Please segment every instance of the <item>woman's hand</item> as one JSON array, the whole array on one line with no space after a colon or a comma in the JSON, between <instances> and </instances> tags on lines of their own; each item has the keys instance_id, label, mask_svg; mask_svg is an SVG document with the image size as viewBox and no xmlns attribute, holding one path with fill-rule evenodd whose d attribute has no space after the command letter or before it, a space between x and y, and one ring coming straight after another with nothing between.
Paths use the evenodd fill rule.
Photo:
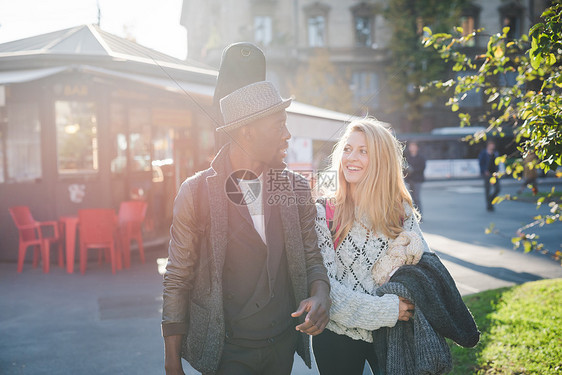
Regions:
<instances>
[{"instance_id":1,"label":"woman's hand","mask_svg":"<svg viewBox=\"0 0 562 375\"><path fill-rule=\"evenodd\" d=\"M403 321L409 321L409 319L413 317L414 313L415 305L410 301L409 300L399 296L399 315L398 320Z\"/></svg>"}]
</instances>

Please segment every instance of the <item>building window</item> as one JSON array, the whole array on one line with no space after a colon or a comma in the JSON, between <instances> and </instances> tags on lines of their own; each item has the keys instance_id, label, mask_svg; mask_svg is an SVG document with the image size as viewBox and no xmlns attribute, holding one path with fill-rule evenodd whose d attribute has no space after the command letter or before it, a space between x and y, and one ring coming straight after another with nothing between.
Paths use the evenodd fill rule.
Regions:
<instances>
[{"instance_id":1,"label":"building window","mask_svg":"<svg viewBox=\"0 0 562 375\"><path fill-rule=\"evenodd\" d=\"M519 16L513 15L507 15L503 17L503 23L502 28L504 27L508 27L510 28L507 34L507 38L510 39L515 39L520 37L521 35L521 19Z\"/></svg>"},{"instance_id":2,"label":"building window","mask_svg":"<svg viewBox=\"0 0 562 375\"><path fill-rule=\"evenodd\" d=\"M127 126L125 118L125 111L122 104L113 103L110 107L110 127L112 135L111 137L113 144L112 153L113 151L113 157L111 163L111 169L112 173L117 175L126 173L127 163L127 150L128 146L127 135Z\"/></svg>"},{"instance_id":3,"label":"building window","mask_svg":"<svg viewBox=\"0 0 562 375\"><path fill-rule=\"evenodd\" d=\"M272 39L272 18L268 16L254 16L254 36L255 42L263 46L267 46L271 43Z\"/></svg>"},{"instance_id":4,"label":"building window","mask_svg":"<svg viewBox=\"0 0 562 375\"><path fill-rule=\"evenodd\" d=\"M330 8L329 6L318 2L313 3L304 7L305 18L307 22L308 46L311 47L325 47L328 43L328 23L327 21Z\"/></svg>"},{"instance_id":5,"label":"building window","mask_svg":"<svg viewBox=\"0 0 562 375\"><path fill-rule=\"evenodd\" d=\"M358 108L362 107L377 108L379 104L379 98L378 94L379 90L379 83L377 74L373 72L354 72L352 75L352 87L351 87L354 97L354 105Z\"/></svg>"},{"instance_id":6,"label":"building window","mask_svg":"<svg viewBox=\"0 0 562 375\"><path fill-rule=\"evenodd\" d=\"M22 103L20 104L11 104L6 107L6 114L0 123L0 182L20 182L33 181L42 177L41 160L41 131L37 107L30 103Z\"/></svg>"},{"instance_id":7,"label":"building window","mask_svg":"<svg viewBox=\"0 0 562 375\"><path fill-rule=\"evenodd\" d=\"M468 4L462 9L462 14L460 20L460 25L463 30L463 36L466 36L472 33L478 28L479 16L481 9L480 7L474 4ZM466 46L471 47L475 46L477 41L473 38L468 42L467 42Z\"/></svg>"},{"instance_id":8,"label":"building window","mask_svg":"<svg viewBox=\"0 0 562 375\"><path fill-rule=\"evenodd\" d=\"M168 128L156 127L154 131L152 142L153 152L154 153L152 165L165 165L173 163L173 152L174 128Z\"/></svg>"},{"instance_id":9,"label":"building window","mask_svg":"<svg viewBox=\"0 0 562 375\"><path fill-rule=\"evenodd\" d=\"M522 23L523 7L517 3L511 2L502 6L498 9L500 16L500 24L502 29L505 27L509 27L509 30L507 34L508 39L516 39L521 37L522 31Z\"/></svg>"},{"instance_id":10,"label":"building window","mask_svg":"<svg viewBox=\"0 0 562 375\"><path fill-rule=\"evenodd\" d=\"M360 16L356 16L354 21L355 31L355 37L356 45L359 46L370 47L372 44L372 20L370 17Z\"/></svg>"},{"instance_id":11,"label":"building window","mask_svg":"<svg viewBox=\"0 0 562 375\"><path fill-rule=\"evenodd\" d=\"M88 173L97 172L99 168L98 161L98 132L95 103L89 102L64 101L55 101L57 139L57 160L58 170L60 174L81 173Z\"/></svg>"},{"instance_id":12,"label":"building window","mask_svg":"<svg viewBox=\"0 0 562 375\"><path fill-rule=\"evenodd\" d=\"M325 17L320 15L317 16L312 16L308 18L308 41L309 47L325 47Z\"/></svg>"},{"instance_id":13,"label":"building window","mask_svg":"<svg viewBox=\"0 0 562 375\"><path fill-rule=\"evenodd\" d=\"M128 144L129 148L131 164L131 171L135 172L142 171L152 171L151 160L151 140L150 111L146 108L142 108L132 108L129 112L129 129L130 131Z\"/></svg>"},{"instance_id":14,"label":"building window","mask_svg":"<svg viewBox=\"0 0 562 375\"><path fill-rule=\"evenodd\" d=\"M153 174L153 182L162 182L164 179L164 170L170 169L174 162L174 143L175 133L173 128L155 127L152 138L153 158L152 162Z\"/></svg>"},{"instance_id":15,"label":"building window","mask_svg":"<svg viewBox=\"0 0 562 375\"><path fill-rule=\"evenodd\" d=\"M475 18L471 16L462 16L460 22L461 20L461 26L463 30L463 36L467 36L472 33L475 29ZM472 47L475 46L475 38L473 38L468 41L464 44L468 47Z\"/></svg>"},{"instance_id":16,"label":"building window","mask_svg":"<svg viewBox=\"0 0 562 375\"><path fill-rule=\"evenodd\" d=\"M459 107L465 108L469 108L480 107L483 105L482 94L482 90L476 91L476 88L464 93L459 98L458 103ZM463 77L475 74L472 72L463 71L465 72L458 72L455 77Z\"/></svg>"},{"instance_id":17,"label":"building window","mask_svg":"<svg viewBox=\"0 0 562 375\"><path fill-rule=\"evenodd\" d=\"M354 29L355 45L361 47L372 47L374 40L374 19L375 11L373 6L365 3L361 3L351 8L351 10L353 17L353 25Z\"/></svg>"},{"instance_id":18,"label":"building window","mask_svg":"<svg viewBox=\"0 0 562 375\"><path fill-rule=\"evenodd\" d=\"M469 35L471 33L475 30L475 19L473 16L467 15L461 17L461 26L463 29L463 36Z\"/></svg>"}]
</instances>

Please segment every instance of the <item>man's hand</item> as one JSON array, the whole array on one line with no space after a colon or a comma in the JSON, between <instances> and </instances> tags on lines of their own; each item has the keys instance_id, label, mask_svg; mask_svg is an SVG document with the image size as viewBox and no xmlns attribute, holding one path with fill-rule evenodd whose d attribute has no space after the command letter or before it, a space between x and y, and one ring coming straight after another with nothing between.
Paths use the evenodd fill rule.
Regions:
<instances>
[{"instance_id":1,"label":"man's hand","mask_svg":"<svg viewBox=\"0 0 562 375\"><path fill-rule=\"evenodd\" d=\"M165 346L165 369L166 375L185 375L183 371L181 360L181 349L182 335L164 336Z\"/></svg>"},{"instance_id":2,"label":"man's hand","mask_svg":"<svg viewBox=\"0 0 562 375\"><path fill-rule=\"evenodd\" d=\"M329 286L324 281L319 280L312 282L310 297L300 302L299 308L290 315L293 317L299 317L305 312L307 312L304 323L301 324L296 327L297 330L312 336L316 336L322 332L326 326L329 320L329 312L331 305L331 301L329 295Z\"/></svg>"},{"instance_id":3,"label":"man's hand","mask_svg":"<svg viewBox=\"0 0 562 375\"><path fill-rule=\"evenodd\" d=\"M411 318L413 317L414 313L415 305L410 301L409 300L399 296L399 315L398 320L403 321L407 321Z\"/></svg>"}]
</instances>

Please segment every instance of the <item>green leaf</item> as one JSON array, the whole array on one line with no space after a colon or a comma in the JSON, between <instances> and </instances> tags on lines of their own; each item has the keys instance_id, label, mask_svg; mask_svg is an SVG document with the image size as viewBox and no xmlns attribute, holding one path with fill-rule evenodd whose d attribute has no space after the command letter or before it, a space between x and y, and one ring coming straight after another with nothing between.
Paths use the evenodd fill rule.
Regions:
<instances>
[{"instance_id":1,"label":"green leaf","mask_svg":"<svg viewBox=\"0 0 562 375\"><path fill-rule=\"evenodd\" d=\"M524 242L523 240L523 244L525 253L527 253L531 251L532 249L532 245L530 241L525 240Z\"/></svg>"},{"instance_id":2,"label":"green leaf","mask_svg":"<svg viewBox=\"0 0 562 375\"><path fill-rule=\"evenodd\" d=\"M530 117L533 113L531 110L524 110L520 115L521 119L525 120Z\"/></svg>"},{"instance_id":3,"label":"green leaf","mask_svg":"<svg viewBox=\"0 0 562 375\"><path fill-rule=\"evenodd\" d=\"M496 92L492 94L487 100L488 103L490 103L497 99L498 98L500 94L499 92Z\"/></svg>"},{"instance_id":4,"label":"green leaf","mask_svg":"<svg viewBox=\"0 0 562 375\"><path fill-rule=\"evenodd\" d=\"M495 227L495 223L490 223L489 227L485 228L485 234L489 234L493 233Z\"/></svg>"},{"instance_id":5,"label":"green leaf","mask_svg":"<svg viewBox=\"0 0 562 375\"><path fill-rule=\"evenodd\" d=\"M534 25L530 28L529 33L529 35L531 35L539 28L544 28L544 24L542 23L538 23Z\"/></svg>"},{"instance_id":6,"label":"green leaf","mask_svg":"<svg viewBox=\"0 0 562 375\"><path fill-rule=\"evenodd\" d=\"M463 64L461 63L456 63L453 67L453 71L457 71L456 72L463 70Z\"/></svg>"},{"instance_id":7,"label":"green leaf","mask_svg":"<svg viewBox=\"0 0 562 375\"><path fill-rule=\"evenodd\" d=\"M537 55L531 57L531 66L534 68L532 69L538 70L543 59L542 58L541 54L537 54Z\"/></svg>"},{"instance_id":8,"label":"green leaf","mask_svg":"<svg viewBox=\"0 0 562 375\"><path fill-rule=\"evenodd\" d=\"M505 52L503 46L499 46L495 48L494 53L494 57L497 59L499 59L503 57Z\"/></svg>"},{"instance_id":9,"label":"green leaf","mask_svg":"<svg viewBox=\"0 0 562 375\"><path fill-rule=\"evenodd\" d=\"M423 30L427 35L431 36L432 34L432 32L430 28L426 26L422 28L424 29Z\"/></svg>"},{"instance_id":10,"label":"green leaf","mask_svg":"<svg viewBox=\"0 0 562 375\"><path fill-rule=\"evenodd\" d=\"M456 104L452 104L451 107L452 112L455 112L459 110L459 105L455 103Z\"/></svg>"},{"instance_id":11,"label":"green leaf","mask_svg":"<svg viewBox=\"0 0 562 375\"><path fill-rule=\"evenodd\" d=\"M544 196L537 199L537 205L540 205L544 202L545 198Z\"/></svg>"},{"instance_id":12,"label":"green leaf","mask_svg":"<svg viewBox=\"0 0 562 375\"><path fill-rule=\"evenodd\" d=\"M538 44L537 39L533 37L531 43L531 47L529 51L530 53L530 57L532 57L536 55L536 52L538 48Z\"/></svg>"}]
</instances>

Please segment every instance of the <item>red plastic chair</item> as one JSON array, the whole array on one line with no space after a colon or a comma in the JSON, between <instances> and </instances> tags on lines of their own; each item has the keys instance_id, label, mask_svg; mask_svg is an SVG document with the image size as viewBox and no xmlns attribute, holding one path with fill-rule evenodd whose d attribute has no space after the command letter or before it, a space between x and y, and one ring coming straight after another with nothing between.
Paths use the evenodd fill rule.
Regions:
<instances>
[{"instance_id":1,"label":"red plastic chair","mask_svg":"<svg viewBox=\"0 0 562 375\"><path fill-rule=\"evenodd\" d=\"M108 250L110 260L112 269L112 273L116 274L116 269L121 269L121 255L115 243L115 238L117 227L117 219L114 209L83 209L78 211L79 221L80 253L80 270L83 275L85 273L87 260L87 249ZM101 261L101 252L100 254L100 263Z\"/></svg>"},{"instance_id":2,"label":"red plastic chair","mask_svg":"<svg viewBox=\"0 0 562 375\"><path fill-rule=\"evenodd\" d=\"M119 235L121 242L121 247L123 251L125 268L129 268L131 256L130 245L132 240L136 240L138 245L140 258L143 264L145 261L142 234L142 225L146 215L147 207L147 202L143 201L125 201L120 204L118 217L119 229Z\"/></svg>"},{"instance_id":3,"label":"red plastic chair","mask_svg":"<svg viewBox=\"0 0 562 375\"><path fill-rule=\"evenodd\" d=\"M8 208L19 233L19 244L17 272L21 273L23 269L23 265L27 248L32 245L34 250L33 263L33 267L36 268L38 263L39 254L41 254L43 265L44 274L49 272L50 258L50 247L52 243L58 243L59 254L58 261L60 267L64 267L63 252L62 245L59 240L58 223L54 221L45 221L41 222L34 220L28 206L16 206ZM52 236L45 236L42 230L43 227L52 227Z\"/></svg>"}]
</instances>

